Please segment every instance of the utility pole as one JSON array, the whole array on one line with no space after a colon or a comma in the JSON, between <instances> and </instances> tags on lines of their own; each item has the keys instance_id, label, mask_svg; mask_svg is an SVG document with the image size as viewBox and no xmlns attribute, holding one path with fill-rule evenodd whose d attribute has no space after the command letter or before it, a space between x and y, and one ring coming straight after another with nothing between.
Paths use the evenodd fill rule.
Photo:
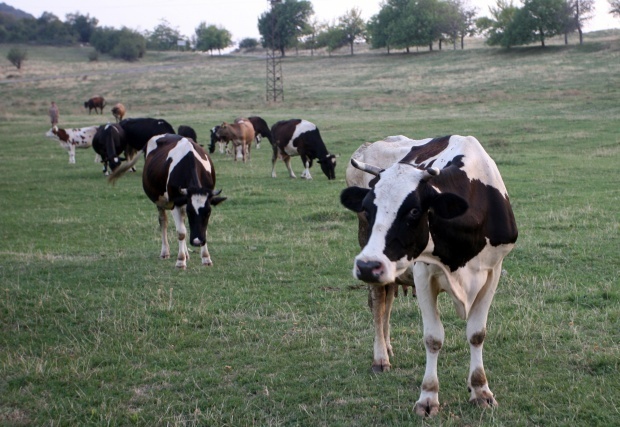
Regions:
<instances>
[{"instance_id":1,"label":"utility pole","mask_svg":"<svg viewBox=\"0 0 620 427\"><path fill-rule=\"evenodd\" d=\"M266 98L267 102L274 101L272 102L283 101L284 97L282 68L281 65L281 55L275 44L276 37L275 36L275 4L282 4L282 0L269 0L271 8L271 46L267 48L266 63Z\"/></svg>"}]
</instances>

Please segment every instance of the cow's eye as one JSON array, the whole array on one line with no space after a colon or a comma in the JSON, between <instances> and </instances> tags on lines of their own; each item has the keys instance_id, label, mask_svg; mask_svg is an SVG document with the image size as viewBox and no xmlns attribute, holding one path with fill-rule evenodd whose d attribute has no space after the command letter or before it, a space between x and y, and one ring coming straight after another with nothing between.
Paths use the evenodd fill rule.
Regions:
<instances>
[{"instance_id":1,"label":"cow's eye","mask_svg":"<svg viewBox=\"0 0 620 427\"><path fill-rule=\"evenodd\" d=\"M417 219L420 215L420 211L418 208L414 208L409 211L408 216L411 219Z\"/></svg>"}]
</instances>

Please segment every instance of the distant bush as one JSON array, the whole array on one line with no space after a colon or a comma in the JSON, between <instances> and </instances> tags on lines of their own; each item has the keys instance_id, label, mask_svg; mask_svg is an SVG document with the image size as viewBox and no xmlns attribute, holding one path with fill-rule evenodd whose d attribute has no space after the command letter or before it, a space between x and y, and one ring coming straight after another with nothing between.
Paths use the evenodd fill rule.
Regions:
<instances>
[{"instance_id":1,"label":"distant bush","mask_svg":"<svg viewBox=\"0 0 620 427\"><path fill-rule=\"evenodd\" d=\"M142 58L146 50L146 40L143 35L127 28L119 30L107 27L96 30L91 39L91 43L95 48L98 53L109 54L113 57L122 59L128 61L134 61Z\"/></svg>"},{"instance_id":2,"label":"distant bush","mask_svg":"<svg viewBox=\"0 0 620 427\"><path fill-rule=\"evenodd\" d=\"M239 48L242 49L255 49L258 45L259 43L257 39L253 38L244 38L239 44Z\"/></svg>"},{"instance_id":3,"label":"distant bush","mask_svg":"<svg viewBox=\"0 0 620 427\"><path fill-rule=\"evenodd\" d=\"M92 51L88 54L88 58L90 62L93 62L98 61L99 57L99 51L98 53L95 49L94 51Z\"/></svg>"},{"instance_id":4,"label":"distant bush","mask_svg":"<svg viewBox=\"0 0 620 427\"><path fill-rule=\"evenodd\" d=\"M7 55L7 59L20 71L22 64L27 58L27 50L17 47L12 47L9 51Z\"/></svg>"}]
</instances>

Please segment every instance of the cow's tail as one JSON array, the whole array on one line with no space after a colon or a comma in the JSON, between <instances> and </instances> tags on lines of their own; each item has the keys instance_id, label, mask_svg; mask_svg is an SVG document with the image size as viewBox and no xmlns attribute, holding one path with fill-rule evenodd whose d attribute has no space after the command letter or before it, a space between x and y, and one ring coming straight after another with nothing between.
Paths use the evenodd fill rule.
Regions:
<instances>
[{"instance_id":1,"label":"cow's tail","mask_svg":"<svg viewBox=\"0 0 620 427\"><path fill-rule=\"evenodd\" d=\"M129 170L133 168L138 161L141 156L140 155L139 151L131 160L120 164L108 177L108 182L113 185L114 185L116 181L120 178Z\"/></svg>"}]
</instances>

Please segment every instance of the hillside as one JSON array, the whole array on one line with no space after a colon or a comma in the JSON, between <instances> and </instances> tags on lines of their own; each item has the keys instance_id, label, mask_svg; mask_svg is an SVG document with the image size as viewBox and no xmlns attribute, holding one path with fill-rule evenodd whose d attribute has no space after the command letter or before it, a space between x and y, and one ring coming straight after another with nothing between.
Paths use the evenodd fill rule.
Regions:
<instances>
[{"instance_id":1,"label":"hillside","mask_svg":"<svg viewBox=\"0 0 620 427\"><path fill-rule=\"evenodd\" d=\"M14 17L20 19L27 18L34 19L36 18L32 15L19 9L17 9L5 3L0 3L0 13L6 14Z\"/></svg>"}]
</instances>

